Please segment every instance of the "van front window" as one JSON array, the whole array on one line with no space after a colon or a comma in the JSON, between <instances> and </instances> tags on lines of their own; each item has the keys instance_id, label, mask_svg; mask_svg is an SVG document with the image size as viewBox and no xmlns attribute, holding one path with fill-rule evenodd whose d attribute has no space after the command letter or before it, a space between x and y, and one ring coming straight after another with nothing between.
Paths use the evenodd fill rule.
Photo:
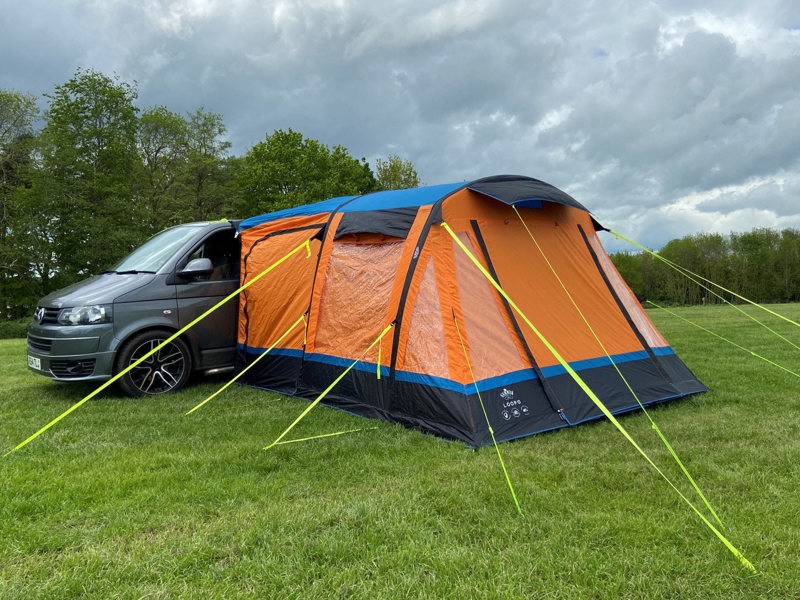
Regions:
<instances>
[{"instance_id":1,"label":"van front window","mask_svg":"<svg viewBox=\"0 0 800 600\"><path fill-rule=\"evenodd\" d=\"M111 272L156 272L163 267L166 263L185 242L196 235L198 230L203 224L197 225L186 225L174 227L163 231L151 238L112 268Z\"/></svg>"}]
</instances>

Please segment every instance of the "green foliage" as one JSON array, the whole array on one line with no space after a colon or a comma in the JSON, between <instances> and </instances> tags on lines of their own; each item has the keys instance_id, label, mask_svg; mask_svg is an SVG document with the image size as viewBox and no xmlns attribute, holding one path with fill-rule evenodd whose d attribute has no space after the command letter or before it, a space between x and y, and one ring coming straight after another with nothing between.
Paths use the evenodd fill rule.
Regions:
<instances>
[{"instance_id":1,"label":"green foliage","mask_svg":"<svg viewBox=\"0 0 800 600\"><path fill-rule=\"evenodd\" d=\"M38 178L39 193L36 198L42 214L47 216L51 253L58 267L58 285L106 268L136 245L146 233L143 211L134 194L133 178L138 161L136 141L138 111L134 105L137 92L133 86L93 71L79 70L69 82L56 86L54 93L48 96L50 103L41 137L42 168Z\"/></svg>"},{"instance_id":2,"label":"green foliage","mask_svg":"<svg viewBox=\"0 0 800 600\"><path fill-rule=\"evenodd\" d=\"M0 339L26 338L27 328L31 321L31 317L25 317L11 320L0 320Z\"/></svg>"},{"instance_id":3,"label":"green foliage","mask_svg":"<svg viewBox=\"0 0 800 600\"><path fill-rule=\"evenodd\" d=\"M78 70L72 78L45 96L49 103L41 132L32 127L39 114L34 97L0 89L0 296L5 301L0 308L0 320L30 314L40 296L104 269L153 234L166 227L187 221L238 218L340 195L360 194L376 189L375 177L365 159L355 160L342 145L330 148L295 131L275 131L243 157L230 156L223 116L199 108L185 117L160 106L140 111L134 104L138 94L136 86L91 70Z\"/></svg>"},{"instance_id":4,"label":"green foliage","mask_svg":"<svg viewBox=\"0 0 800 600\"><path fill-rule=\"evenodd\" d=\"M494 449L471 450L415 431L318 406L296 428L296 437L363 428L356 433L262 450L307 406L306 402L236 385L189 417L182 414L215 391L225 380L206 380L173 396L132 400L102 393L19 452L0 461L0 598L481 598L618 599L665 598L737 600L795 598L800 587L800 524L796 518L800 428L796 419L798 380L660 310L650 314L681 356L713 391L649 410L725 523L723 532L754 564L760 573L752 577L606 420L499 446L525 515L517 515ZM93 389L90 385L58 385L26 370L24 340L0 341L0 449L8 450ZM678 314L787 364L796 363L796 350L765 335L764 330L726 305L676 309ZM621 423L688 497L696 498L641 412L623 415ZM772 308L800 321L800 304ZM799 330L780 321L773 325L796 342Z\"/></svg>"},{"instance_id":5,"label":"green foliage","mask_svg":"<svg viewBox=\"0 0 800 600\"><path fill-rule=\"evenodd\" d=\"M363 194L380 188L367 161L354 159L343 146L328 147L293 130L277 130L242 157L230 156L223 116L200 108L184 116L159 106L140 111L135 105L138 93L136 86L95 71L78 69L70 80L45 95L49 103L40 132L33 127L39 115L34 96L0 89L0 299L0 320L30 316L40 296L104 269L147 238L166 227L189 221L238 218L338 196ZM391 155L386 161L379 160L383 188L410 187L420 183L411 163Z\"/></svg>"},{"instance_id":6,"label":"green foliage","mask_svg":"<svg viewBox=\"0 0 800 600\"><path fill-rule=\"evenodd\" d=\"M140 113L134 104L138 93L135 86L90 70L78 70L73 77L45 97L50 101L41 132L34 131L33 124L38 115L34 97L0 90L0 296L4 299L0 319L30 315L38 297L105 268L160 229L182 222L233 216L234 180L239 162L226 156L229 147L222 116L199 109L185 118L160 106Z\"/></svg>"},{"instance_id":7,"label":"green foliage","mask_svg":"<svg viewBox=\"0 0 800 600\"><path fill-rule=\"evenodd\" d=\"M396 155L390 155L386 160L379 158L376 161L376 165L377 183L378 189L387 190L406 189L420 186L420 179L411 161L403 159Z\"/></svg>"},{"instance_id":8,"label":"green foliage","mask_svg":"<svg viewBox=\"0 0 800 600\"><path fill-rule=\"evenodd\" d=\"M375 179L366 161L354 159L341 145L330 148L316 140L305 138L301 133L291 130L276 130L263 141L253 146L245 156L237 178L243 199L238 209L241 214L254 214L273 211L339 196L362 194L375 189Z\"/></svg>"},{"instance_id":9,"label":"green foliage","mask_svg":"<svg viewBox=\"0 0 800 600\"><path fill-rule=\"evenodd\" d=\"M0 89L0 148L4 148L18 138L32 133L32 122L38 115L35 97L29 94Z\"/></svg>"},{"instance_id":10,"label":"green foliage","mask_svg":"<svg viewBox=\"0 0 800 600\"><path fill-rule=\"evenodd\" d=\"M30 216L24 200L31 186L35 170L35 159L36 141L32 126L39 113L34 97L20 93L0 90L0 300L0 319L19 317L25 310L25 301L28 296L29 265L20 234L24 229L26 221Z\"/></svg>"},{"instance_id":11,"label":"green foliage","mask_svg":"<svg viewBox=\"0 0 800 600\"><path fill-rule=\"evenodd\" d=\"M398 189L418 186L421 181L412 163L395 155L376 161L377 178L364 158L357 160L342 146L328 147L293 130L276 130L241 157L230 156L223 117L200 108L184 117L161 106L139 111L134 104L138 93L135 86L92 70L78 70L72 78L45 96L50 101L41 132L33 128L39 114L34 96L0 89L0 299L0 320L29 316L40 296L105 268L155 232L178 223L197 220L244 217L337 196L361 194L380 189ZM662 256L758 302L792 302L800 300L800 230L757 229L747 233L693 235L669 242L661 251ZM611 257L638 297L671 304L720 303L718 298L648 254L618 253Z\"/></svg>"},{"instance_id":12,"label":"green foliage","mask_svg":"<svg viewBox=\"0 0 800 600\"><path fill-rule=\"evenodd\" d=\"M209 215L220 215L226 208L227 193L229 178L225 177L224 160L231 145L224 137L226 129L221 115L198 109L188 117L188 163L183 183L192 206L191 220L201 220L209 218Z\"/></svg>"},{"instance_id":13,"label":"green foliage","mask_svg":"<svg viewBox=\"0 0 800 600\"><path fill-rule=\"evenodd\" d=\"M170 111L162 105L145 111L141 114L137 135L137 142L140 154L139 171L136 178L137 190L146 219L153 233L170 226L188 221L190 213L180 191L181 179L187 171L189 148L189 129L186 120L180 115Z\"/></svg>"},{"instance_id":14,"label":"green foliage","mask_svg":"<svg viewBox=\"0 0 800 600\"><path fill-rule=\"evenodd\" d=\"M772 229L760 228L747 233L733 233L726 237L719 234L698 234L670 241L657 253L662 257L706 279L759 303L800 301L800 230L786 229L780 232ZM651 254L643 253L615 253L611 258L624 278L639 297L667 304L710 304L733 300L732 295L707 284L701 285Z\"/></svg>"},{"instance_id":15,"label":"green foliage","mask_svg":"<svg viewBox=\"0 0 800 600\"><path fill-rule=\"evenodd\" d=\"M149 231L155 233L166 227L185 222L219 218L230 208L232 178L226 156L231 144L224 138L226 131L221 115L199 109L186 118L163 107L146 110L139 119L138 142L140 157L140 173L136 178L140 199L150 224Z\"/></svg>"}]
</instances>

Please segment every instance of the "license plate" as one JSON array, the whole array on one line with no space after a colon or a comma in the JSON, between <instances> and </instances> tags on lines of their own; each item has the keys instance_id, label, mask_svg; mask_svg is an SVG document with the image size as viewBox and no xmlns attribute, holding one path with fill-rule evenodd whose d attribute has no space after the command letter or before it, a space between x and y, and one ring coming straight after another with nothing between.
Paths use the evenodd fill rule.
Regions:
<instances>
[{"instance_id":1,"label":"license plate","mask_svg":"<svg viewBox=\"0 0 800 600\"><path fill-rule=\"evenodd\" d=\"M28 366L32 368L37 370L41 370L41 359L37 357L35 357L28 355L27 358L27 362Z\"/></svg>"}]
</instances>

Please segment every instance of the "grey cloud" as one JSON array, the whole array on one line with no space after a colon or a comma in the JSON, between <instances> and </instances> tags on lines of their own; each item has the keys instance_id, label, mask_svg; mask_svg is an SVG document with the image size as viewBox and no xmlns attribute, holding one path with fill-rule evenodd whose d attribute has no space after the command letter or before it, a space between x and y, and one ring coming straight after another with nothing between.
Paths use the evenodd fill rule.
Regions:
<instances>
[{"instance_id":1,"label":"grey cloud","mask_svg":"<svg viewBox=\"0 0 800 600\"><path fill-rule=\"evenodd\" d=\"M751 182L750 186L744 186L740 189L731 190L726 193L699 202L696 207L698 211L721 214L737 210L750 209L767 209L779 217L794 217L800 215L800 174L795 173L779 173L777 180L757 181Z\"/></svg>"},{"instance_id":2,"label":"grey cloud","mask_svg":"<svg viewBox=\"0 0 800 600\"><path fill-rule=\"evenodd\" d=\"M201 107L223 114L235 152L240 155L274 129L291 127L327 144L343 144L355 155L373 159L394 152L412 160L424 182L433 184L504 172L529 174L564 188L605 219L636 228L645 238L662 241L713 226L713 221L735 226L756 203L764 209L757 218L800 225L797 177L800 159L795 148L800 126L800 40L791 31L800 21L794 2L773 0L747 6L715 0L591 5L576 1L449 1L435 5L409 0L387 4L362 1L318 2L307 0L262 2L180 1L56 3L33 1L6 5L0 31L0 54L14 58L0 74L0 87L40 94L69 79L77 67L95 68L139 82L141 107L161 105L183 113ZM681 212L667 210L694 193L706 198ZM743 185L752 181L763 182L742 194Z\"/></svg>"}]
</instances>

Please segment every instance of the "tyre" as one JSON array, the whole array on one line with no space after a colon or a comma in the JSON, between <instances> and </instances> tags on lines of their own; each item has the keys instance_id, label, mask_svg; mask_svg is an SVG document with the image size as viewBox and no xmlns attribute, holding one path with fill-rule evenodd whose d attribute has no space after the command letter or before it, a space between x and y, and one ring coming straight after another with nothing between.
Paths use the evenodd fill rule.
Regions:
<instances>
[{"instance_id":1,"label":"tyre","mask_svg":"<svg viewBox=\"0 0 800 600\"><path fill-rule=\"evenodd\" d=\"M185 342L177 338L158 350L124 375L116 383L124 394L133 397L160 394L181 389L187 382L191 374L192 366L191 354ZM171 332L157 330L138 334L126 342L118 353L115 372L119 373L155 348L171 336Z\"/></svg>"}]
</instances>

